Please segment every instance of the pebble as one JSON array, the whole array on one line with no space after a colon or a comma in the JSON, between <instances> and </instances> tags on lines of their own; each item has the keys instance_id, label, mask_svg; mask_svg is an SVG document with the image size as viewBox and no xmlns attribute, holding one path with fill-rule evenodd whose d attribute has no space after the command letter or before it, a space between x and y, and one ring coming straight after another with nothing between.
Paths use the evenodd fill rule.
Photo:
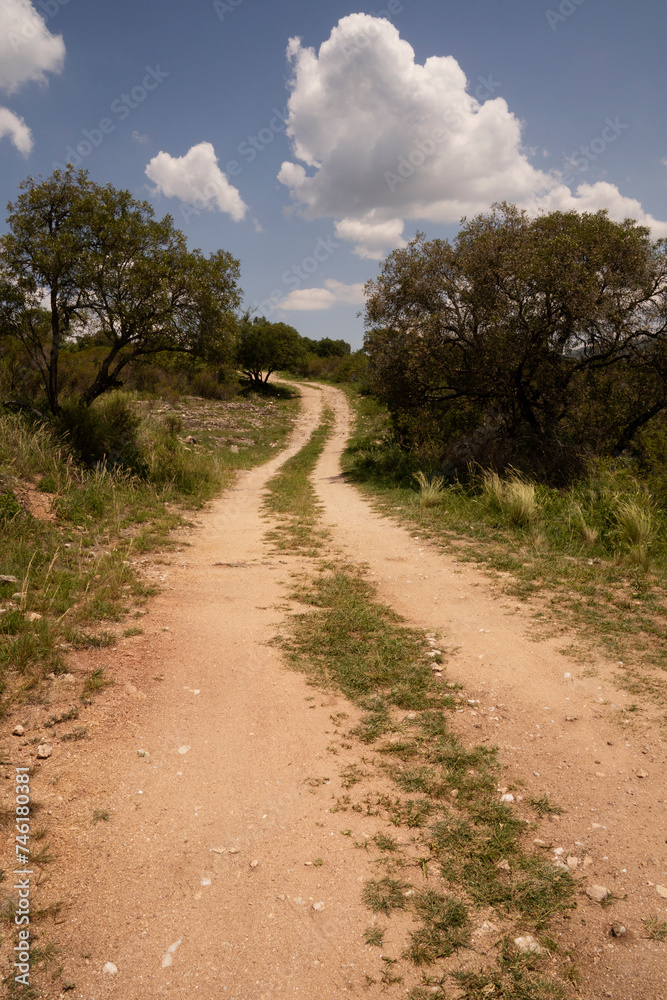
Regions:
<instances>
[{"instance_id":1,"label":"pebble","mask_svg":"<svg viewBox=\"0 0 667 1000\"><path fill-rule=\"evenodd\" d=\"M179 754L184 755L188 753L191 749L191 747L187 745L186 745L179 747L178 752Z\"/></svg>"},{"instance_id":2,"label":"pebble","mask_svg":"<svg viewBox=\"0 0 667 1000\"><path fill-rule=\"evenodd\" d=\"M52 753L52 746L48 744L40 744L37 749L37 759L47 759L51 757Z\"/></svg>"},{"instance_id":3,"label":"pebble","mask_svg":"<svg viewBox=\"0 0 667 1000\"><path fill-rule=\"evenodd\" d=\"M29 621L34 622L42 619L42 615L37 612L33 611L26 612L26 617Z\"/></svg>"},{"instance_id":4,"label":"pebble","mask_svg":"<svg viewBox=\"0 0 667 1000\"><path fill-rule=\"evenodd\" d=\"M16 725L12 731L12 735L19 736L23 736L25 732L24 727L20 725Z\"/></svg>"},{"instance_id":5,"label":"pebble","mask_svg":"<svg viewBox=\"0 0 667 1000\"><path fill-rule=\"evenodd\" d=\"M239 854L240 852L238 848L230 848L229 850L229 854L234 855Z\"/></svg>"},{"instance_id":6,"label":"pebble","mask_svg":"<svg viewBox=\"0 0 667 1000\"><path fill-rule=\"evenodd\" d=\"M519 951L524 954L542 954L542 949L538 941L531 935L524 935L514 939L514 942Z\"/></svg>"},{"instance_id":7,"label":"pebble","mask_svg":"<svg viewBox=\"0 0 667 1000\"><path fill-rule=\"evenodd\" d=\"M596 902L602 903L610 896L610 892L606 887L598 885L591 885L586 888L586 895L592 900Z\"/></svg>"},{"instance_id":8,"label":"pebble","mask_svg":"<svg viewBox=\"0 0 667 1000\"><path fill-rule=\"evenodd\" d=\"M102 970L103 973L113 975L117 974L118 970L115 964L111 963L112 962L107 962Z\"/></svg>"},{"instance_id":9,"label":"pebble","mask_svg":"<svg viewBox=\"0 0 667 1000\"><path fill-rule=\"evenodd\" d=\"M644 770L641 770L637 772L637 777L641 779L644 779L649 777L648 773Z\"/></svg>"},{"instance_id":10,"label":"pebble","mask_svg":"<svg viewBox=\"0 0 667 1000\"><path fill-rule=\"evenodd\" d=\"M572 856L568 856L566 860L568 866L570 870L574 870L578 868L580 861L578 857Z\"/></svg>"},{"instance_id":11,"label":"pebble","mask_svg":"<svg viewBox=\"0 0 667 1000\"><path fill-rule=\"evenodd\" d=\"M497 863L496 867L500 870L507 872L511 871L509 860L503 859Z\"/></svg>"},{"instance_id":12,"label":"pebble","mask_svg":"<svg viewBox=\"0 0 667 1000\"><path fill-rule=\"evenodd\" d=\"M625 926L621 924L616 923L611 926L611 933L613 937L620 938L627 934L627 930Z\"/></svg>"},{"instance_id":13,"label":"pebble","mask_svg":"<svg viewBox=\"0 0 667 1000\"><path fill-rule=\"evenodd\" d=\"M514 795L510 793L506 793L501 796L500 803L514 803L515 799Z\"/></svg>"},{"instance_id":14,"label":"pebble","mask_svg":"<svg viewBox=\"0 0 667 1000\"><path fill-rule=\"evenodd\" d=\"M259 861L258 860L254 860L250 862L250 866L252 869L256 869L259 865Z\"/></svg>"},{"instance_id":15,"label":"pebble","mask_svg":"<svg viewBox=\"0 0 667 1000\"><path fill-rule=\"evenodd\" d=\"M14 576L10 575L0 575L0 583L9 584L17 584L20 582L18 578Z\"/></svg>"},{"instance_id":16,"label":"pebble","mask_svg":"<svg viewBox=\"0 0 667 1000\"><path fill-rule=\"evenodd\" d=\"M657 885L656 888L657 894L662 898L667 899L667 888L661 885Z\"/></svg>"},{"instance_id":17,"label":"pebble","mask_svg":"<svg viewBox=\"0 0 667 1000\"><path fill-rule=\"evenodd\" d=\"M222 847L216 847L218 848L213 848L210 850L214 853L221 855L225 853L226 853L226 848Z\"/></svg>"},{"instance_id":18,"label":"pebble","mask_svg":"<svg viewBox=\"0 0 667 1000\"><path fill-rule=\"evenodd\" d=\"M477 929L473 932L473 936L484 935L482 934L498 933L498 928L494 924L488 921L483 921Z\"/></svg>"},{"instance_id":19,"label":"pebble","mask_svg":"<svg viewBox=\"0 0 667 1000\"><path fill-rule=\"evenodd\" d=\"M321 902L315 902L312 907L314 911L320 912L324 910L325 906L324 902L319 901Z\"/></svg>"}]
</instances>

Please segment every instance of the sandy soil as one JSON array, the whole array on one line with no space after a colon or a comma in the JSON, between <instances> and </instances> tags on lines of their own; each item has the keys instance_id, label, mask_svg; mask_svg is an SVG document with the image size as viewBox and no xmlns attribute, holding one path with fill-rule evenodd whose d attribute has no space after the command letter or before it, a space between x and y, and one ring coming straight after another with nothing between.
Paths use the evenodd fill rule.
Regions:
<instances>
[{"instance_id":1,"label":"sandy soil","mask_svg":"<svg viewBox=\"0 0 667 1000\"><path fill-rule=\"evenodd\" d=\"M441 634L448 680L461 681L473 703L452 722L468 740L499 745L507 785L516 784L518 798L547 794L566 811L534 834L579 860L574 876L582 880L578 911L555 929L581 959L583 997L648 1000L667 997L666 948L644 938L641 917L666 912L655 886L667 884L664 764L667 756L660 734L638 724L622 725L613 706L627 705L628 697L614 687L611 668L599 663L596 678L557 651L563 640L536 641L529 632L526 607L510 602L487 577L419 539L376 511L340 478L338 461L350 417L342 392L303 386L304 407L288 449L259 469L240 475L236 486L206 511L183 549L160 567L164 591L151 602L143 633L111 650L74 658L74 672L105 664L116 681L83 714L94 739L57 745L35 780L57 857L48 891L68 905L49 935L62 947L63 980L77 983L67 998L147 1000L164 997L251 1000L405 995L406 984L386 991L364 985L366 972L377 977L378 955L363 943L363 930L372 922L360 899L361 883L371 874L368 854L355 848L344 828L354 826L354 837L374 834L378 821L329 811L342 789L339 771L362 757L363 747L330 753L334 712L356 713L343 699L320 694L282 665L279 650L268 645L286 612L291 575L305 566L299 558L274 555L263 537L262 492L267 479L308 439L324 400L336 410L336 428L316 470L315 482L335 546L346 558L367 563L383 600L412 622ZM583 889L597 882L621 898L606 910L586 899ZM629 932L619 940L610 937L611 922L624 924ZM67 678L53 682L66 699ZM94 809L110 816L92 823Z\"/></svg>"}]
</instances>

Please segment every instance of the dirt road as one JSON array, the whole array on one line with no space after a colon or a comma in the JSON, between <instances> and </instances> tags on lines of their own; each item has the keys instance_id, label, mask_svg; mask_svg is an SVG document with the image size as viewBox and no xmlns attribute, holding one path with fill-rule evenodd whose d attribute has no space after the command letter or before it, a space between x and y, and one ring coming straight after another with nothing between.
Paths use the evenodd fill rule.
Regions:
<instances>
[{"instance_id":1,"label":"dirt road","mask_svg":"<svg viewBox=\"0 0 667 1000\"><path fill-rule=\"evenodd\" d=\"M620 723L613 707L628 703L601 663L595 678L556 650L563 642L530 638L526 613L500 594L485 575L436 550L377 512L339 477L338 461L350 419L342 392L302 386L304 406L288 450L265 466L240 476L236 487L203 513L186 549L164 561L164 592L151 602L144 635L125 640L116 651L97 654L118 682L96 699L88 721L100 734L86 749L60 750L41 768L44 807L64 823L54 852L60 857L55 880L69 907L57 930L68 980L77 987L63 996L148 1000L171 996L207 1000L405 996L405 984L384 991L366 984L366 974L377 974L378 957L362 941L371 917L361 904L360 885L369 876L369 860L343 828L353 825L355 838L375 833L374 819L342 817L329 808L342 791L340 770L363 755L362 747L331 755L332 712L356 712L342 700L313 691L300 676L285 670L278 650L266 644L278 631L288 600L290 576L305 567L302 558L272 555L261 510L262 488L281 463L307 440L325 400L336 412L336 426L314 476L334 548L368 565L381 598L410 621L442 635L448 679L462 682L473 704L453 718L466 739L499 745L508 786L524 797L547 795L566 811L537 834L580 862L573 872L584 886L599 882L623 899L606 911L582 896L562 942L575 945L583 962L583 996L643 1000L667 997L664 944L644 940L641 916L666 913L655 886L667 884L665 809L665 745L657 734ZM608 936L612 919L629 929L620 940Z\"/></svg>"}]
</instances>

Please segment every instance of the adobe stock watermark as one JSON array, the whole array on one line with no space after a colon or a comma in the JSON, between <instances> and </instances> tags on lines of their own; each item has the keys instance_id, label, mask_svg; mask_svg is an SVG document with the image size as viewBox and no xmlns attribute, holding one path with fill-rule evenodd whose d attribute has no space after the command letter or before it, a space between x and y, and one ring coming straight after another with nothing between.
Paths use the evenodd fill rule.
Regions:
<instances>
[{"instance_id":1,"label":"adobe stock watermark","mask_svg":"<svg viewBox=\"0 0 667 1000\"><path fill-rule=\"evenodd\" d=\"M587 144L581 146L570 154L564 154L564 171L562 179L563 183L568 184L575 179L576 174L587 171L592 163L596 161L606 150L610 144L614 143L631 126L621 122L618 115L613 119L605 118L605 126L600 135Z\"/></svg>"},{"instance_id":2,"label":"adobe stock watermark","mask_svg":"<svg viewBox=\"0 0 667 1000\"><path fill-rule=\"evenodd\" d=\"M212 5L220 21L224 21L225 16L232 12L243 4L246 0L213 0Z\"/></svg>"},{"instance_id":3,"label":"adobe stock watermark","mask_svg":"<svg viewBox=\"0 0 667 1000\"><path fill-rule=\"evenodd\" d=\"M17 31L10 32L8 37L14 51L18 51L21 47L34 39L40 32L40 27L38 23L33 20L29 23L26 23ZM71 0L35 0L32 4L36 11L41 15L45 22L57 15L61 7L67 5Z\"/></svg>"},{"instance_id":4,"label":"adobe stock watermark","mask_svg":"<svg viewBox=\"0 0 667 1000\"><path fill-rule=\"evenodd\" d=\"M116 130L117 122L126 120L134 110L144 102L151 92L157 89L170 74L161 70L158 63L155 68L147 66L146 73L141 82L112 102L109 109L118 121L108 117L101 118L95 128L82 130L80 139L73 145L68 145L64 150L65 162L53 161L52 165L53 169L65 170L68 163L77 168L97 148L102 144L105 138Z\"/></svg>"},{"instance_id":5,"label":"adobe stock watermark","mask_svg":"<svg viewBox=\"0 0 667 1000\"><path fill-rule=\"evenodd\" d=\"M567 21L586 0L562 0L557 11L549 9L545 11L545 15L552 31L556 31L559 24Z\"/></svg>"},{"instance_id":6,"label":"adobe stock watermark","mask_svg":"<svg viewBox=\"0 0 667 1000\"><path fill-rule=\"evenodd\" d=\"M389 188L392 193L407 180L434 155L438 147L447 141L448 137L447 133L440 128L434 128L427 138L416 140L411 151L399 157L394 171L384 171L384 178ZM479 102L489 99L497 90L502 85L489 74L488 78L479 76L474 95ZM467 113L459 108L452 108L447 113L444 120L448 126L452 126L461 121Z\"/></svg>"},{"instance_id":7,"label":"adobe stock watermark","mask_svg":"<svg viewBox=\"0 0 667 1000\"><path fill-rule=\"evenodd\" d=\"M286 298L288 293L285 289L292 292L297 290L340 248L341 244L335 241L332 236L325 238L319 237L312 253L306 257L298 264L294 264L282 273L281 278L282 288L275 288L264 300L253 303L250 309L251 314L255 312L269 318Z\"/></svg>"},{"instance_id":8,"label":"adobe stock watermark","mask_svg":"<svg viewBox=\"0 0 667 1000\"><path fill-rule=\"evenodd\" d=\"M363 51L378 35L380 30L378 25L373 23L357 33L351 42L344 42L343 51L347 64L354 57ZM373 10L367 13L372 17L378 19L385 19L391 22L393 18L401 14L405 9L404 5L398 0L389 0L386 7L378 11ZM405 0L409 3L413 0Z\"/></svg>"}]
</instances>

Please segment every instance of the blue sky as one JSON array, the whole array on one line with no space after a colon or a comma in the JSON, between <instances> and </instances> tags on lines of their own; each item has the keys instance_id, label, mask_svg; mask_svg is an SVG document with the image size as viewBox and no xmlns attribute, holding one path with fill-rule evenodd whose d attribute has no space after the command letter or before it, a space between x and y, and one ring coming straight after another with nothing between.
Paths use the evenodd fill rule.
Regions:
<instances>
[{"instance_id":1,"label":"blue sky","mask_svg":"<svg viewBox=\"0 0 667 1000\"><path fill-rule=\"evenodd\" d=\"M240 258L246 304L311 336L344 337L356 347L362 342L361 285L377 273L380 258L421 229L429 236L454 236L460 216L486 210L494 199L516 201L530 210L609 208L613 218L636 217L652 226L655 237L667 236L667 137L665 126L667 7L651 0L635 5L619 0L466 0L398 0L374 5L271 0L117 1L1 0L0 17L0 187L4 203L14 198L23 177L50 174L54 166L78 155L94 180L123 187L152 202L158 215L170 212L193 246L209 252L221 247Z\"/></svg>"}]
</instances>

